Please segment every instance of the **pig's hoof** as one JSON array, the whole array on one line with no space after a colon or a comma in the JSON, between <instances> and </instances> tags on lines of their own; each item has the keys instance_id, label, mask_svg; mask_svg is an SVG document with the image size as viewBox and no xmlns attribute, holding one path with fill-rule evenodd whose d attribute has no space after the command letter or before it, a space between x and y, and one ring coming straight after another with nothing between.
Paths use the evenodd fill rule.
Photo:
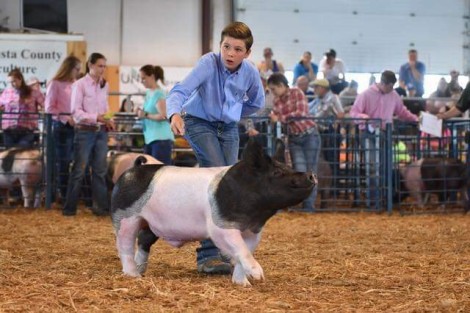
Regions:
<instances>
[{"instance_id":1,"label":"pig's hoof","mask_svg":"<svg viewBox=\"0 0 470 313\"><path fill-rule=\"evenodd\" d=\"M251 284L248 280L242 267L241 264L237 263L238 264L235 264L232 277L232 282L235 284L240 285L244 287L248 287L252 285Z\"/></svg>"},{"instance_id":2,"label":"pig's hoof","mask_svg":"<svg viewBox=\"0 0 470 313\"><path fill-rule=\"evenodd\" d=\"M250 287L251 285L251 284L248 280L244 274L243 277L235 277L235 274L232 278L232 282L235 284L245 287Z\"/></svg>"},{"instance_id":3,"label":"pig's hoof","mask_svg":"<svg viewBox=\"0 0 470 313\"><path fill-rule=\"evenodd\" d=\"M145 263L139 264L137 264L137 270L139 274L144 274L147 268L148 263L146 261Z\"/></svg>"},{"instance_id":4,"label":"pig's hoof","mask_svg":"<svg viewBox=\"0 0 470 313\"><path fill-rule=\"evenodd\" d=\"M263 270L259 264L259 263L255 262L257 263L249 269L246 274L251 278L255 280L264 280L264 275Z\"/></svg>"},{"instance_id":5,"label":"pig's hoof","mask_svg":"<svg viewBox=\"0 0 470 313\"><path fill-rule=\"evenodd\" d=\"M124 275L137 278L141 277L141 275L137 270L135 271L126 271L122 272L124 273Z\"/></svg>"},{"instance_id":6,"label":"pig's hoof","mask_svg":"<svg viewBox=\"0 0 470 313\"><path fill-rule=\"evenodd\" d=\"M135 257L134 260L136 264L137 270L140 274L142 274L146 271L148 263L149 255L150 254L146 252L139 249L137 252Z\"/></svg>"}]
</instances>

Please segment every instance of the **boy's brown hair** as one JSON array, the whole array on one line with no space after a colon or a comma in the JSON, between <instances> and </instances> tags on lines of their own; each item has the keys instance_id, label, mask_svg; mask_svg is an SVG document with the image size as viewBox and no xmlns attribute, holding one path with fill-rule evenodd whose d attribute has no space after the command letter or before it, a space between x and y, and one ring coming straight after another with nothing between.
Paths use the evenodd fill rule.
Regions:
<instances>
[{"instance_id":1,"label":"boy's brown hair","mask_svg":"<svg viewBox=\"0 0 470 313\"><path fill-rule=\"evenodd\" d=\"M222 42L226 36L231 37L237 39L243 40L245 43L247 51L251 49L254 40L250 29L247 25L241 22L233 22L225 27L222 31L221 35L221 39L220 43L223 43Z\"/></svg>"}]
</instances>

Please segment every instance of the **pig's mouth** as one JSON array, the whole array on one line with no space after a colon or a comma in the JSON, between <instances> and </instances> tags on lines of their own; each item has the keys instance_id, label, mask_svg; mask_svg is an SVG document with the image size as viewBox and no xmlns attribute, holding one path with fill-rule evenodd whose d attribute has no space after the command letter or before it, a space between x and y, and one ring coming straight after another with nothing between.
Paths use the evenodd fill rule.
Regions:
<instances>
[{"instance_id":1,"label":"pig's mouth","mask_svg":"<svg viewBox=\"0 0 470 313\"><path fill-rule=\"evenodd\" d=\"M302 174L302 178L298 178L292 181L292 184L294 188L301 189L311 189L315 187L318 183L318 180L316 174L310 173L309 172L306 176Z\"/></svg>"},{"instance_id":2,"label":"pig's mouth","mask_svg":"<svg viewBox=\"0 0 470 313\"><path fill-rule=\"evenodd\" d=\"M292 183L292 188L298 190L302 191L305 190L313 189L316 185L315 183L311 181L304 180L302 181L296 181Z\"/></svg>"}]
</instances>

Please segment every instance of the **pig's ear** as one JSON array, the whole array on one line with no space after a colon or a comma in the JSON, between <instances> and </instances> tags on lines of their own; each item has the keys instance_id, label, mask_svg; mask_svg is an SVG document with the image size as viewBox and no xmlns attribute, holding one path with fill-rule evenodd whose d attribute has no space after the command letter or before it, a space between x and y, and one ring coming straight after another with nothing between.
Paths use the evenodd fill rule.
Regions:
<instances>
[{"instance_id":1,"label":"pig's ear","mask_svg":"<svg viewBox=\"0 0 470 313\"><path fill-rule=\"evenodd\" d=\"M275 144L275 151L273 157L273 159L277 161L282 163L286 163L285 156L285 145L282 139L277 138Z\"/></svg>"},{"instance_id":2,"label":"pig's ear","mask_svg":"<svg viewBox=\"0 0 470 313\"><path fill-rule=\"evenodd\" d=\"M248 166L255 168L263 168L267 166L269 158L264 152L262 146L259 142L252 138L250 138L243 152L242 156L242 160L245 161Z\"/></svg>"}]
</instances>

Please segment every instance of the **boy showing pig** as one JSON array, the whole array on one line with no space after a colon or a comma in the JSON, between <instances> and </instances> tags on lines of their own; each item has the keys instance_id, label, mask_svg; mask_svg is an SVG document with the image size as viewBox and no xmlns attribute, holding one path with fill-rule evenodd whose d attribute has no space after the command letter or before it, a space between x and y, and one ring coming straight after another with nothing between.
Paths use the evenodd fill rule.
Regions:
<instances>
[{"instance_id":1,"label":"boy showing pig","mask_svg":"<svg viewBox=\"0 0 470 313\"><path fill-rule=\"evenodd\" d=\"M264 92L258 71L255 66L245 59L250 55L253 38L250 28L242 22L234 22L225 27L221 33L220 52L216 53L211 52L203 55L190 74L180 83L171 90L167 99L167 114L174 134L185 136L195 153L201 167L215 167L226 166L235 164L237 160L239 144L238 123L241 118L252 114L259 110L265 103ZM232 266L222 258L220 252L211 240L203 240L197 251L197 267L199 272L210 274L229 274Z\"/></svg>"}]
</instances>

